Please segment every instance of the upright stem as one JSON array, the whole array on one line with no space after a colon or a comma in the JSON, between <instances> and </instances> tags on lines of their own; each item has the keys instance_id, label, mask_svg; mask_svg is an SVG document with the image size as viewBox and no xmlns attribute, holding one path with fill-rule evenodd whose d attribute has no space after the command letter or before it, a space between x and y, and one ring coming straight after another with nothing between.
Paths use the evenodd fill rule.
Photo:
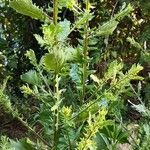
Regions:
<instances>
[{"instance_id":1,"label":"upright stem","mask_svg":"<svg viewBox=\"0 0 150 150\"><path fill-rule=\"evenodd\" d=\"M58 17L58 0L53 0L53 22L56 26L57 23Z\"/></svg>"},{"instance_id":2,"label":"upright stem","mask_svg":"<svg viewBox=\"0 0 150 150\"><path fill-rule=\"evenodd\" d=\"M53 150L57 150L57 145L59 138L59 108L57 108L54 113L54 130L53 145ZM59 78L57 73L55 76L55 89L54 87L55 94L56 104L59 104L60 100L59 84ZM59 107L58 105L57 107Z\"/></svg>"},{"instance_id":3,"label":"upright stem","mask_svg":"<svg viewBox=\"0 0 150 150\"><path fill-rule=\"evenodd\" d=\"M58 107L54 112L53 127L53 133L54 131L53 140L53 150L57 150L57 145L59 137L58 133L59 135L58 123L59 125L59 114ZM57 25L58 17L58 0L53 0L53 21L54 25ZM55 73L55 81L54 88L54 92L56 96L55 95L56 100L55 104L60 100L59 97L59 91L58 84L60 83L57 83L58 78L58 74ZM54 46L58 47L57 46L57 39L55 35L55 42Z\"/></svg>"},{"instance_id":4,"label":"upright stem","mask_svg":"<svg viewBox=\"0 0 150 150\"><path fill-rule=\"evenodd\" d=\"M87 75L87 60L88 46L88 32L89 22L87 21L84 27L84 39L83 54L84 60L83 64L82 68L83 66L83 70L82 85L82 104L84 102L85 96L85 91L86 85L85 87ZM86 0L86 10L89 11L89 0Z\"/></svg>"}]
</instances>

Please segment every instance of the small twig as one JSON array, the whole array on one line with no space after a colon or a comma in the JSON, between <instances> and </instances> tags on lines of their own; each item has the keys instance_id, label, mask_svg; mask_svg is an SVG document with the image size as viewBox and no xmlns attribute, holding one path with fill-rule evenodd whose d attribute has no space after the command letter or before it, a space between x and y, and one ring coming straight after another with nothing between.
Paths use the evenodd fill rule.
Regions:
<instances>
[{"instance_id":1,"label":"small twig","mask_svg":"<svg viewBox=\"0 0 150 150\"><path fill-rule=\"evenodd\" d=\"M25 127L34 134L35 137L41 141L50 148L53 146L50 144L38 134L34 131L35 130L30 127L30 125L29 127L25 121L24 121L19 117L17 117L17 120Z\"/></svg>"},{"instance_id":2,"label":"small twig","mask_svg":"<svg viewBox=\"0 0 150 150\"><path fill-rule=\"evenodd\" d=\"M51 97L53 97L53 93L49 85L48 84L47 80L44 76L39 68L37 66L37 69L39 73L45 84L48 89L48 91Z\"/></svg>"},{"instance_id":3,"label":"small twig","mask_svg":"<svg viewBox=\"0 0 150 150\"><path fill-rule=\"evenodd\" d=\"M137 93L131 84L130 83L130 87L140 102L143 104L142 100Z\"/></svg>"},{"instance_id":4,"label":"small twig","mask_svg":"<svg viewBox=\"0 0 150 150\"><path fill-rule=\"evenodd\" d=\"M120 0L117 0L114 6L112 11L111 18L115 15L114 14L116 8L119 1Z\"/></svg>"}]
</instances>

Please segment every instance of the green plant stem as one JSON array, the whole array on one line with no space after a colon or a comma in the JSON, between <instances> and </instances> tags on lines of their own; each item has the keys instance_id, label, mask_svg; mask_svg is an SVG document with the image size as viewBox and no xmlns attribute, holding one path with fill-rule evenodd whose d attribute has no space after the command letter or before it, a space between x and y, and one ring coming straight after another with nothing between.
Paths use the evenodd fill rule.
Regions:
<instances>
[{"instance_id":1,"label":"green plant stem","mask_svg":"<svg viewBox=\"0 0 150 150\"><path fill-rule=\"evenodd\" d=\"M53 0L53 24L56 26L58 22L58 0ZM54 39L55 43L54 41L53 49L53 51L55 46L56 46L56 48L58 43L56 34L55 33Z\"/></svg>"},{"instance_id":2,"label":"green plant stem","mask_svg":"<svg viewBox=\"0 0 150 150\"><path fill-rule=\"evenodd\" d=\"M53 0L53 22L56 26L57 23L58 17L58 0Z\"/></svg>"},{"instance_id":3,"label":"green plant stem","mask_svg":"<svg viewBox=\"0 0 150 150\"><path fill-rule=\"evenodd\" d=\"M138 94L133 87L131 83L130 86L130 87L135 95L137 97L141 104L143 104L143 102L139 95Z\"/></svg>"},{"instance_id":4,"label":"green plant stem","mask_svg":"<svg viewBox=\"0 0 150 150\"><path fill-rule=\"evenodd\" d=\"M54 115L53 126L54 133L53 138L53 150L56 150L57 148L57 144L58 140L56 139L58 139L57 134L57 126L56 128L57 120L57 115L56 117L57 113L57 111L56 109L54 113L55 117Z\"/></svg>"},{"instance_id":5,"label":"green plant stem","mask_svg":"<svg viewBox=\"0 0 150 150\"><path fill-rule=\"evenodd\" d=\"M84 40L83 53L83 57L84 61L82 67L83 67L83 71L82 84L82 93L81 102L83 105L83 103L85 99L85 91L86 85L85 87L87 75L87 60L88 46L88 32L89 22L87 21L84 27ZM89 0L87 0L86 3L86 10L89 11Z\"/></svg>"},{"instance_id":6,"label":"green plant stem","mask_svg":"<svg viewBox=\"0 0 150 150\"><path fill-rule=\"evenodd\" d=\"M31 131L34 136L41 141L50 148L53 146L50 144L38 134L28 125L26 125L28 124L19 117L17 117L17 120L25 127L30 131Z\"/></svg>"},{"instance_id":7,"label":"green plant stem","mask_svg":"<svg viewBox=\"0 0 150 150\"><path fill-rule=\"evenodd\" d=\"M45 84L48 89L48 91L51 97L53 97L53 93L47 81L47 80L43 75L39 67L37 67L37 71L38 71Z\"/></svg>"},{"instance_id":8,"label":"green plant stem","mask_svg":"<svg viewBox=\"0 0 150 150\"><path fill-rule=\"evenodd\" d=\"M71 118L70 120L74 120L75 119L89 108L99 101L104 95L104 94L103 92L100 96L93 101L92 102L89 106L86 106L83 110L79 111L76 115ZM126 77L121 79L120 81L108 88L105 92L105 93L109 92L114 88L118 85L116 84L118 84L124 80L127 80L125 79L129 77L127 75ZM94 96L94 94L90 96L91 97L87 99L89 100L93 98L92 97ZM99 89L98 87L96 91L95 92L96 94Z\"/></svg>"},{"instance_id":9,"label":"green plant stem","mask_svg":"<svg viewBox=\"0 0 150 150\"><path fill-rule=\"evenodd\" d=\"M58 133L59 134L58 124L59 122L59 114L58 107L54 112L53 126L53 130L54 134L53 137L53 150L57 150L57 145L59 137ZM54 25L57 25L58 17L58 0L53 0L53 21ZM55 104L60 100L58 94L59 96L59 87L57 87L58 83L57 82L58 74L55 73L54 79L55 78L54 88L54 92L56 96L56 98L55 96L56 100ZM55 43L53 49L56 45L57 47L57 39L55 35Z\"/></svg>"},{"instance_id":10,"label":"green plant stem","mask_svg":"<svg viewBox=\"0 0 150 150\"><path fill-rule=\"evenodd\" d=\"M57 145L59 138L59 108L57 108L54 112L54 116L53 127L54 131L53 142L53 150L57 150ZM55 85L54 89L56 102L55 104L59 104L60 99L59 84L58 74L55 74Z\"/></svg>"}]
</instances>

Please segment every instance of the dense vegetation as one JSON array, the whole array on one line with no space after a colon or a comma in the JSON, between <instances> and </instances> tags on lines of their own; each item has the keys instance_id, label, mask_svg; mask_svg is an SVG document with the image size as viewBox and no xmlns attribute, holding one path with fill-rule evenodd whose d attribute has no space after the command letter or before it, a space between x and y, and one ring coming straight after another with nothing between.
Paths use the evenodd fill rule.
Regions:
<instances>
[{"instance_id":1,"label":"dense vegetation","mask_svg":"<svg viewBox=\"0 0 150 150\"><path fill-rule=\"evenodd\" d=\"M0 3L0 149L3 150L100 150L150 150L150 111L149 107L150 89L149 69L150 61L150 26L150 0L83 0L55 0L51 1L45 0L36 0L35 2L31 0L1 0Z\"/></svg>"}]
</instances>

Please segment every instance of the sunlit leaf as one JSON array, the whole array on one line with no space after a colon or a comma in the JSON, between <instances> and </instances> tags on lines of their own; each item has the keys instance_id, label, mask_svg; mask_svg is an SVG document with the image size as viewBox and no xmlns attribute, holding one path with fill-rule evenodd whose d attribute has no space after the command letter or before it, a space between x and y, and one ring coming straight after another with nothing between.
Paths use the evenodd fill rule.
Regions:
<instances>
[{"instance_id":1,"label":"sunlit leaf","mask_svg":"<svg viewBox=\"0 0 150 150\"><path fill-rule=\"evenodd\" d=\"M114 16L115 19L120 20L124 18L126 16L127 16L134 10L132 5L130 4L129 3L127 7L126 8L123 4L122 8L119 13ZM125 5L126 5L126 4L125 3ZM125 7L125 8L124 9L124 7Z\"/></svg>"},{"instance_id":2,"label":"sunlit leaf","mask_svg":"<svg viewBox=\"0 0 150 150\"><path fill-rule=\"evenodd\" d=\"M56 55L52 53L48 53L44 55L42 59L42 61L45 67L45 69L50 71L50 70L58 73L60 70L61 72L61 70L63 66L64 62L63 58L59 57L59 55L56 56Z\"/></svg>"},{"instance_id":3,"label":"sunlit leaf","mask_svg":"<svg viewBox=\"0 0 150 150\"><path fill-rule=\"evenodd\" d=\"M101 26L100 26L98 30L97 35L105 36L112 35L112 34L117 27L117 26L119 22L113 19L105 23Z\"/></svg>"},{"instance_id":4,"label":"sunlit leaf","mask_svg":"<svg viewBox=\"0 0 150 150\"><path fill-rule=\"evenodd\" d=\"M128 43L129 41L131 45L136 48L142 50L143 49L141 45L137 42L136 43L135 39L132 37L133 38L129 37L127 39Z\"/></svg>"},{"instance_id":5,"label":"sunlit leaf","mask_svg":"<svg viewBox=\"0 0 150 150\"><path fill-rule=\"evenodd\" d=\"M26 52L26 57L28 57L30 61L31 64L35 66L37 66L37 62L36 57L34 51L30 49L30 50Z\"/></svg>"},{"instance_id":6,"label":"sunlit leaf","mask_svg":"<svg viewBox=\"0 0 150 150\"><path fill-rule=\"evenodd\" d=\"M42 21L46 21L45 20L47 16L43 11L43 10L39 8L39 7L32 3L32 0L14 0L10 1L10 7L11 7L17 11L17 12L27 16L29 16L35 19L38 19Z\"/></svg>"}]
</instances>

